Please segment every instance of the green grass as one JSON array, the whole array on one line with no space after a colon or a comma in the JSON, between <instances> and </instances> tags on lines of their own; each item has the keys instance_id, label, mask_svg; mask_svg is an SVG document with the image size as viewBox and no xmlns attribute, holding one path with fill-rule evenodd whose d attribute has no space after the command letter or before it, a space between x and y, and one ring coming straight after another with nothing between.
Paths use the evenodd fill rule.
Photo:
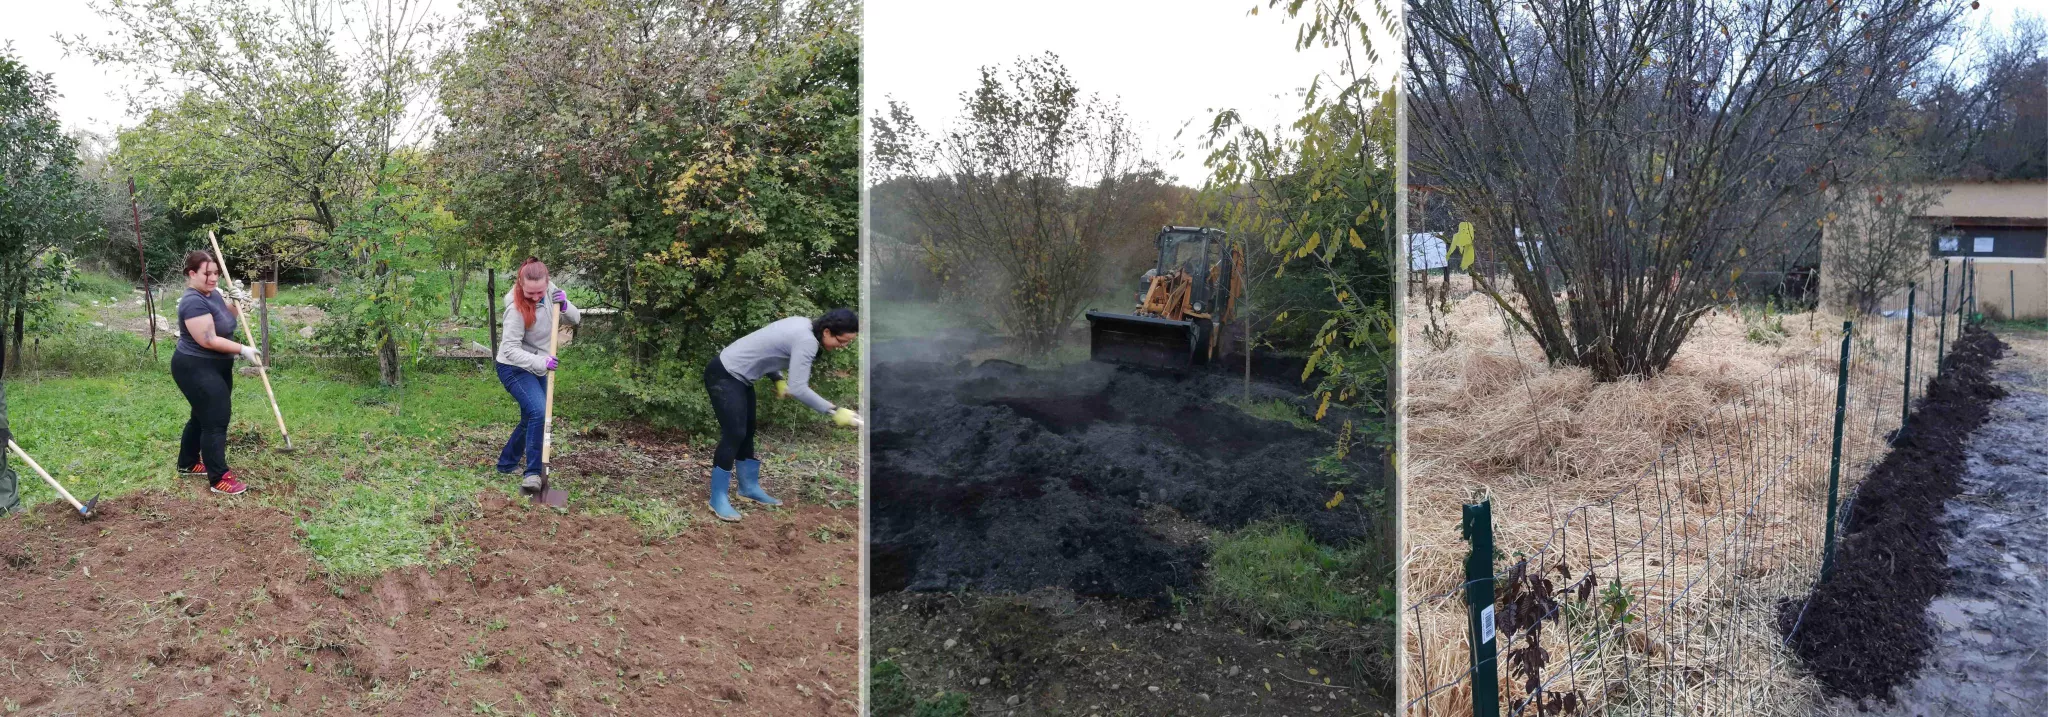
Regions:
<instances>
[{"instance_id":1,"label":"green grass","mask_svg":"<svg viewBox=\"0 0 2048 717\"><path fill-rule=\"evenodd\" d=\"M273 304L281 306L324 306L333 297L330 288L320 284L285 284L281 282L276 295L268 300Z\"/></svg>"},{"instance_id":2,"label":"green grass","mask_svg":"<svg viewBox=\"0 0 2048 717\"><path fill-rule=\"evenodd\" d=\"M136 284L127 280L98 272L81 271L72 274L66 282L67 294L87 300L106 301L109 297L124 301L139 297Z\"/></svg>"},{"instance_id":3,"label":"green grass","mask_svg":"<svg viewBox=\"0 0 2048 717\"><path fill-rule=\"evenodd\" d=\"M966 717L972 713L968 696L960 693L941 692L925 698L916 697L907 677L895 662L887 659L875 662L870 672L870 698L869 713L877 717Z\"/></svg>"},{"instance_id":4,"label":"green grass","mask_svg":"<svg viewBox=\"0 0 2048 717\"><path fill-rule=\"evenodd\" d=\"M2048 331L2048 320L2038 319L2013 320L2009 319L1992 319L1987 317L1982 323L1983 327L1995 333Z\"/></svg>"},{"instance_id":5,"label":"green grass","mask_svg":"<svg viewBox=\"0 0 2048 717\"><path fill-rule=\"evenodd\" d=\"M336 577L360 577L402 566L459 562L471 556L458 527L484 491L512 494L516 486L491 467L518 414L488 362L439 361L408 367L403 388L380 388L370 361L287 361L271 371L271 381L297 450L286 454L262 383L254 376L237 376L228 451L232 465L257 488L236 500L299 515L303 546ZM182 427L191 410L169 375L170 345L152 359L134 335L73 321L41 341L40 356L24 374L10 368L6 383L7 418L18 444L82 499L97 494L110 501L142 491L191 491L197 479L178 478L173 467ZM815 420L791 426L763 426L772 449L762 456L782 484L816 502L856 506L860 487L844 476L859 458L856 435ZM619 438L584 439L580 432L597 424L649 420L632 415L615 388L617 379L606 360L567 361L557 377L555 455L600 448L625 454L639 450ZM566 486L576 512L626 515L652 539L669 539L699 524L700 492L677 495L587 490L572 482ZM59 499L31 473L21 485L25 507ZM709 443L691 438L690 447L701 450ZM686 478L670 485L700 485Z\"/></svg>"},{"instance_id":6,"label":"green grass","mask_svg":"<svg viewBox=\"0 0 2048 717\"><path fill-rule=\"evenodd\" d=\"M1375 570L1372 552L1368 547L1335 548L1314 542L1299 524L1260 522L1217 538L1206 589L1213 604L1277 625L1297 621L1361 624L1385 616L1390 597L1365 588L1374 575L1386 575L1386 570Z\"/></svg>"}]
</instances>

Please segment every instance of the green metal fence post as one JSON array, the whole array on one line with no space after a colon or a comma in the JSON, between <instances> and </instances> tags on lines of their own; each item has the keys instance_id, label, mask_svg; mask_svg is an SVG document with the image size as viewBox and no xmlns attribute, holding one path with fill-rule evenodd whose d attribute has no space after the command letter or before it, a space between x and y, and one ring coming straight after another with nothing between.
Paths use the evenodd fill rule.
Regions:
<instances>
[{"instance_id":1,"label":"green metal fence post","mask_svg":"<svg viewBox=\"0 0 2048 717\"><path fill-rule=\"evenodd\" d=\"M1468 638L1472 663L1473 717L1498 717L1500 713L1498 679L1497 641L1495 631L1495 593L1493 559L1494 547L1490 501L1463 506L1461 532L1471 545L1465 564L1466 600L1468 604Z\"/></svg>"},{"instance_id":2,"label":"green metal fence post","mask_svg":"<svg viewBox=\"0 0 2048 717\"><path fill-rule=\"evenodd\" d=\"M1941 303L1941 311L1938 315L1937 376L1942 375L1944 367L1946 354L1945 348L1946 330L1949 319L1950 274L1948 261L1944 257L1943 262L1944 273Z\"/></svg>"},{"instance_id":3,"label":"green metal fence post","mask_svg":"<svg viewBox=\"0 0 2048 717\"><path fill-rule=\"evenodd\" d=\"M1835 543L1842 448L1846 413L1850 351L1853 321L1844 321L1840 365L1838 371L1838 384L1826 510L1826 520L1821 577L1825 581L1831 570Z\"/></svg>"},{"instance_id":4,"label":"green metal fence post","mask_svg":"<svg viewBox=\"0 0 2048 717\"><path fill-rule=\"evenodd\" d=\"M1962 318L1971 324L1976 324L1976 256L1962 260L1962 288L1966 297L1970 297L1970 307L1962 312ZM1956 336L1957 339L1963 336Z\"/></svg>"},{"instance_id":5,"label":"green metal fence post","mask_svg":"<svg viewBox=\"0 0 2048 717\"><path fill-rule=\"evenodd\" d=\"M1894 440L1903 438L1907 432L1913 394L1912 374L1913 370L1913 341L1917 292L1917 283L1912 281L1909 285L1909 300L1906 316L1907 320L1905 347L1903 394L1901 413L1901 424Z\"/></svg>"}]
</instances>

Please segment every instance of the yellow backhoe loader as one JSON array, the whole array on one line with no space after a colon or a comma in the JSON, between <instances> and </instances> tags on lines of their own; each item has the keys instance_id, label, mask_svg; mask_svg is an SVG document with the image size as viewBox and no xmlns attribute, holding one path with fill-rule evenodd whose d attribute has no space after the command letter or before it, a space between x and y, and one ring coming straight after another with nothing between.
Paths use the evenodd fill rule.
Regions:
<instances>
[{"instance_id":1,"label":"yellow backhoe loader","mask_svg":"<svg viewBox=\"0 0 2048 717\"><path fill-rule=\"evenodd\" d=\"M1166 226L1157 234L1158 262L1141 282L1136 308L1129 314L1090 310L1085 315L1090 324L1091 360L1173 369L1186 369L1217 357L1220 328L1230 324L1243 294L1243 247L1218 228Z\"/></svg>"}]
</instances>

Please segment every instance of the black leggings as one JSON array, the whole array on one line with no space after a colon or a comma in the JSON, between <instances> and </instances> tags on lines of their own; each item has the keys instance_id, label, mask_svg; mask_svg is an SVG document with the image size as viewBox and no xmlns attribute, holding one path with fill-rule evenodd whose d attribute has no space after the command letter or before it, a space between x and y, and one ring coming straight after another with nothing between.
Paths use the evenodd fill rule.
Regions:
<instances>
[{"instance_id":1,"label":"black leggings","mask_svg":"<svg viewBox=\"0 0 2048 717\"><path fill-rule=\"evenodd\" d=\"M704 384L712 407L720 426L720 438L714 458L714 466L731 471L737 460L750 460L755 458L754 448L756 399L753 386L732 376L715 355L704 372Z\"/></svg>"},{"instance_id":2,"label":"black leggings","mask_svg":"<svg viewBox=\"0 0 2048 717\"><path fill-rule=\"evenodd\" d=\"M191 405L190 417L183 430L177 466L182 469L203 461L207 470L209 482L217 485L228 468L225 456L225 435L230 420L234 359L229 357L210 358L174 352L171 368L174 380Z\"/></svg>"}]
</instances>

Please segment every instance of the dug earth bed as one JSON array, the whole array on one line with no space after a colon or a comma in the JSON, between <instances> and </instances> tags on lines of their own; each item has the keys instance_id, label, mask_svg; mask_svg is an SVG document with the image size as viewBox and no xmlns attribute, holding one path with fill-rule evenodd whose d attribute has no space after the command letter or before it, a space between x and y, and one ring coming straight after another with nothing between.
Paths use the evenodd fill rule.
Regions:
<instances>
[{"instance_id":1,"label":"dug earth bed","mask_svg":"<svg viewBox=\"0 0 2048 717\"><path fill-rule=\"evenodd\" d=\"M1944 372L1915 407L1905 433L1844 503L1844 518L1830 575L1806 597L1781 604L1778 625L1803 663L1829 694L1852 701L1890 701L1893 691L1920 672L1932 646L1932 627L1927 617L1929 604L1953 584L1942 522L1947 501L1959 494L1971 435L1990 418L1992 404L2006 394L1993 380L1990 371L2007 346L1988 331L1972 328L1956 341Z\"/></svg>"},{"instance_id":2,"label":"dug earth bed","mask_svg":"<svg viewBox=\"0 0 2048 717\"><path fill-rule=\"evenodd\" d=\"M415 567L357 581L332 581L298 544L291 516L260 506L142 492L103 503L96 518L83 521L54 502L0 523L0 686L0 709L37 714L211 715L274 712L289 714L497 714L856 715L859 636L856 551L841 511L814 509L756 515L737 525L699 526L670 541L650 543L622 517L563 514L485 493L472 513L450 523L475 547L473 564L431 571Z\"/></svg>"},{"instance_id":3,"label":"dug earth bed","mask_svg":"<svg viewBox=\"0 0 2048 717\"><path fill-rule=\"evenodd\" d=\"M872 715L1182 715L1212 717L1251 715L1382 715L1389 701L1345 676L1352 670L1344 662L1277 635L1263 635L1195 614L1163 617L1150 616L1146 607L1120 601L1079 598L1066 590L1044 589L1021 595L893 593L875 598L870 605L875 665L870 695ZM933 699L941 690L952 697Z\"/></svg>"},{"instance_id":4,"label":"dug earth bed","mask_svg":"<svg viewBox=\"0 0 2048 717\"><path fill-rule=\"evenodd\" d=\"M1361 434L1372 419L1332 412L1319 427L1299 385L1254 380L1248 401L1243 377L1221 372L1160 372L1088 362L1038 369L1001 360L947 361L948 352L908 341L877 346L871 377L869 569L875 691L896 680L913 699L900 714L1149 714L1377 714L1388 704L1391 636L1378 621L1279 620L1238 605L1212 605L1212 563L1220 542L1255 526L1295 525L1293 545L1333 555L1372 543L1386 531L1380 454L1363 445L1340 455L1335 449L1345 419ZM1301 649L1317 642L1347 644L1345 649ZM877 717L897 715L878 700Z\"/></svg>"}]
</instances>

